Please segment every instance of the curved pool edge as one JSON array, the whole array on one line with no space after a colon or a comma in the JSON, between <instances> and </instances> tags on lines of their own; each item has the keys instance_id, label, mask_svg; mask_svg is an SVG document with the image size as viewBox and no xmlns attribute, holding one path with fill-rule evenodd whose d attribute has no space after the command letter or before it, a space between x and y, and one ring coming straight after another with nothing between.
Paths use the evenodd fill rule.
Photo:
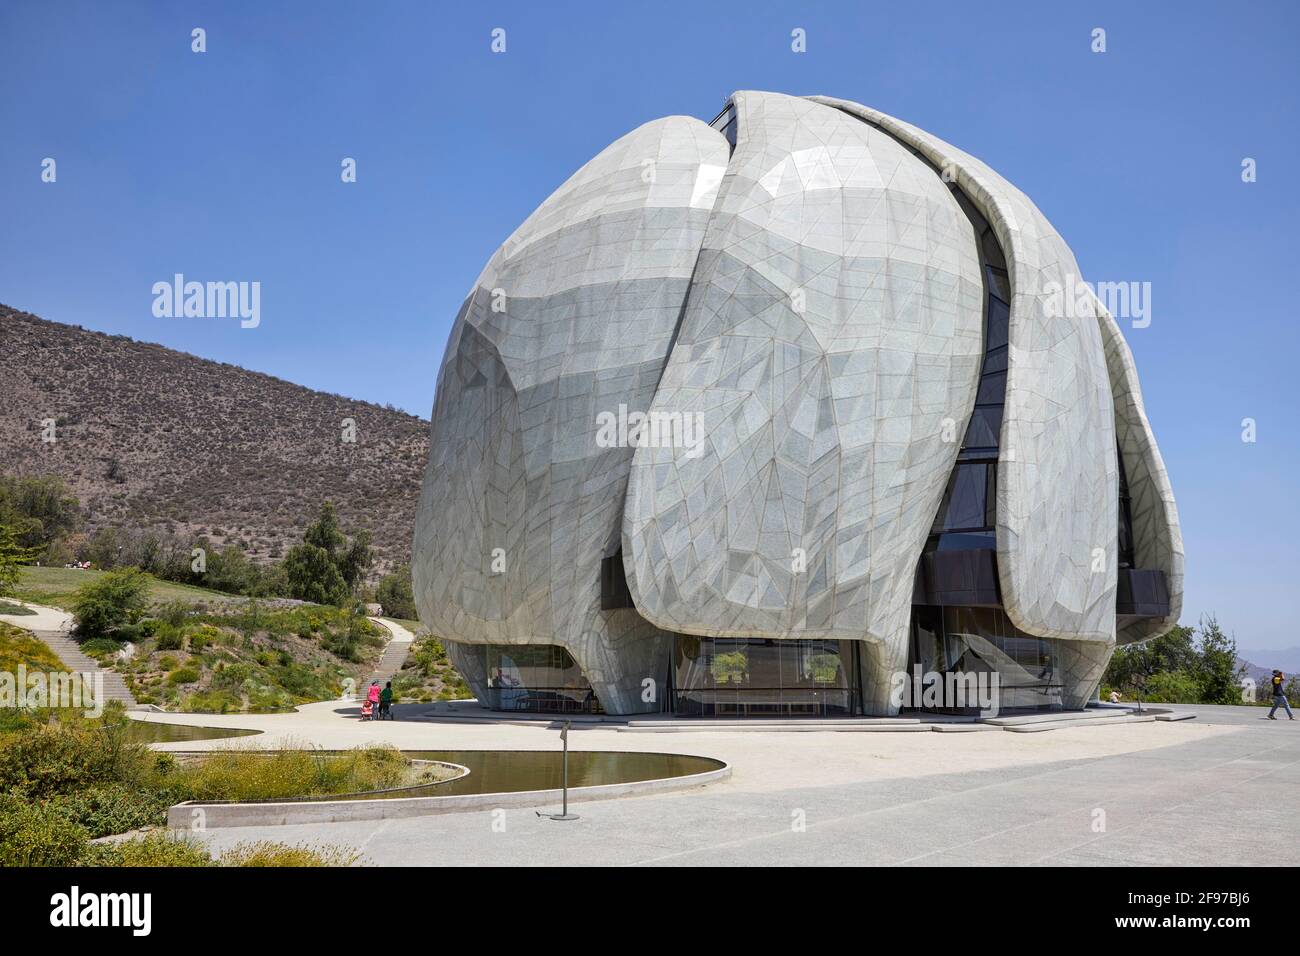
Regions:
<instances>
[{"instance_id":1,"label":"curved pool edge","mask_svg":"<svg viewBox=\"0 0 1300 956\"><path fill-rule=\"evenodd\" d=\"M183 802L168 808L167 825L170 829L200 831L205 828L326 823L393 819L477 810L533 807L560 802L563 790L555 789L449 796L435 796L357 800L330 800L306 802L242 803ZM583 802L698 788L728 779L733 771L730 763L710 757L721 765L714 769L684 776L571 788L568 797L570 803Z\"/></svg>"}]
</instances>

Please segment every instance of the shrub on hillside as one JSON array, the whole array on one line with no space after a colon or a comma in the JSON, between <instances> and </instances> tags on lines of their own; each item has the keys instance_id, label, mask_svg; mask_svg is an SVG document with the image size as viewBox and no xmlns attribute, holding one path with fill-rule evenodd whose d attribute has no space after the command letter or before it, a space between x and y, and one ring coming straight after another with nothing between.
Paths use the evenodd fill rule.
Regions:
<instances>
[{"instance_id":1,"label":"shrub on hillside","mask_svg":"<svg viewBox=\"0 0 1300 956\"><path fill-rule=\"evenodd\" d=\"M170 625L165 624L156 630L156 649L160 651L179 650L183 649L184 643L184 636L181 629Z\"/></svg>"},{"instance_id":2,"label":"shrub on hillside","mask_svg":"<svg viewBox=\"0 0 1300 956\"><path fill-rule=\"evenodd\" d=\"M168 807L189 798L181 787L167 790L110 783L52 797L47 802L47 806L85 829L92 839L157 825L165 820Z\"/></svg>"},{"instance_id":3,"label":"shrub on hillside","mask_svg":"<svg viewBox=\"0 0 1300 956\"><path fill-rule=\"evenodd\" d=\"M443 643L431 636L423 636L415 642L402 669L394 680L394 691L407 699L433 700L435 691L438 700L462 698L469 695L470 691L463 679L451 664Z\"/></svg>"},{"instance_id":4,"label":"shrub on hillside","mask_svg":"<svg viewBox=\"0 0 1300 956\"><path fill-rule=\"evenodd\" d=\"M136 867L205 867L214 865L212 858L202 845L187 838L164 831L159 831L131 839L101 844L92 844L82 856L81 866Z\"/></svg>"},{"instance_id":5,"label":"shrub on hillside","mask_svg":"<svg viewBox=\"0 0 1300 956\"><path fill-rule=\"evenodd\" d=\"M94 638L84 641L81 645L81 650L87 655L102 661L113 658L124 646L122 642L109 638Z\"/></svg>"},{"instance_id":6,"label":"shrub on hillside","mask_svg":"<svg viewBox=\"0 0 1300 956\"><path fill-rule=\"evenodd\" d=\"M168 683L175 685L197 683L201 677L201 672L196 668L188 665L177 669L168 674Z\"/></svg>"},{"instance_id":7,"label":"shrub on hillside","mask_svg":"<svg viewBox=\"0 0 1300 956\"><path fill-rule=\"evenodd\" d=\"M56 810L20 795L0 794L0 867L63 867L76 865L84 854L88 843L87 831Z\"/></svg>"},{"instance_id":8,"label":"shrub on hillside","mask_svg":"<svg viewBox=\"0 0 1300 956\"><path fill-rule=\"evenodd\" d=\"M107 637L114 638L120 630L136 623L142 616L147 606L148 577L134 567L108 573L82 586L78 591L73 603L73 611L76 635L82 640Z\"/></svg>"},{"instance_id":9,"label":"shrub on hillside","mask_svg":"<svg viewBox=\"0 0 1300 956\"><path fill-rule=\"evenodd\" d=\"M147 762L147 747L126 741L124 728L108 717L102 721L58 723L34 727L0 741L0 792L20 791L34 798L43 798L113 782L132 782L139 779Z\"/></svg>"}]
</instances>

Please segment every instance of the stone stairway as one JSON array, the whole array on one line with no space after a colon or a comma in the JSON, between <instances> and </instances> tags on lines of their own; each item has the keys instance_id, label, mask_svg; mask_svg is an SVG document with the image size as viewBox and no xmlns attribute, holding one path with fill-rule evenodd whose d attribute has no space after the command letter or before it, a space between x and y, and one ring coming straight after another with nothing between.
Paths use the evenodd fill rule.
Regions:
<instances>
[{"instance_id":1,"label":"stone stairway","mask_svg":"<svg viewBox=\"0 0 1300 956\"><path fill-rule=\"evenodd\" d=\"M407 629L389 620L376 617L367 618L389 631L391 638L373 672L365 678L362 689L374 681L379 681L381 685L390 680L398 673L408 656L414 640L414 635Z\"/></svg>"},{"instance_id":2,"label":"stone stairway","mask_svg":"<svg viewBox=\"0 0 1300 956\"><path fill-rule=\"evenodd\" d=\"M122 676L115 671L101 667L97 661L82 652L77 642L69 636L72 624L72 616L58 609L23 603L38 611L38 615L4 616L6 622L28 630L51 649L70 671L82 673L102 673L105 701L119 701L129 709L137 708L138 704L129 690Z\"/></svg>"},{"instance_id":3,"label":"stone stairway","mask_svg":"<svg viewBox=\"0 0 1300 956\"><path fill-rule=\"evenodd\" d=\"M129 690L122 676L115 671L103 668L93 659L82 653L76 642L63 633L55 631L32 631L36 636L50 647L53 652L73 671L85 673L99 672L103 674L103 684L105 701L119 701L129 709L137 708L137 702Z\"/></svg>"}]
</instances>

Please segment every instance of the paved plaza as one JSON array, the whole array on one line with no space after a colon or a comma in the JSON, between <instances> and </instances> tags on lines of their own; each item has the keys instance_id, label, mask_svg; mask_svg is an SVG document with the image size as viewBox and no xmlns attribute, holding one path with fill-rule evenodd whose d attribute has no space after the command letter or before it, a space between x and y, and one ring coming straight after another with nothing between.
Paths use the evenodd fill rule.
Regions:
<instances>
[{"instance_id":1,"label":"paved plaza","mask_svg":"<svg viewBox=\"0 0 1300 956\"><path fill-rule=\"evenodd\" d=\"M724 782L684 792L577 803L578 821L554 822L529 809L486 810L397 820L209 830L205 837L216 850L250 839L349 845L375 865L650 864L708 865L908 864L1222 865L1299 863L1300 723L1267 721L1262 708L1196 706L1194 721L1073 727L1040 734L982 733L689 732L665 734L621 733L611 724L576 724L571 742L573 749L666 751L720 757L733 765L733 776ZM150 715L153 720L263 729L265 734L205 744L169 744L161 747L309 745L334 748L382 740L406 749L548 749L560 746L554 723L496 719L479 711L405 704L394 723L360 723L351 704L326 702L279 715Z\"/></svg>"}]
</instances>

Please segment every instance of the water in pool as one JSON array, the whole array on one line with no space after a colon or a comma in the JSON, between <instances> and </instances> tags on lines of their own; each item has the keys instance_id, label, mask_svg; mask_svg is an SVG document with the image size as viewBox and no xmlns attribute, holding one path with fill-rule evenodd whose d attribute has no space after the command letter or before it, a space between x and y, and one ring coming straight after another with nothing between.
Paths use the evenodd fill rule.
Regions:
<instances>
[{"instance_id":1,"label":"water in pool","mask_svg":"<svg viewBox=\"0 0 1300 956\"><path fill-rule=\"evenodd\" d=\"M423 796L446 796L556 789L562 786L562 753L553 751L403 751L409 758L442 761L466 766L471 773L456 780L394 792L350 795L346 799L357 799ZM569 756L569 786L573 788L686 776L724 767L722 761L691 755L590 751L570 751Z\"/></svg>"},{"instance_id":2,"label":"water in pool","mask_svg":"<svg viewBox=\"0 0 1300 956\"><path fill-rule=\"evenodd\" d=\"M126 733L128 741L140 743L162 743L196 741L253 735L262 731L244 729L204 727L137 720L131 720L127 726Z\"/></svg>"}]
</instances>

